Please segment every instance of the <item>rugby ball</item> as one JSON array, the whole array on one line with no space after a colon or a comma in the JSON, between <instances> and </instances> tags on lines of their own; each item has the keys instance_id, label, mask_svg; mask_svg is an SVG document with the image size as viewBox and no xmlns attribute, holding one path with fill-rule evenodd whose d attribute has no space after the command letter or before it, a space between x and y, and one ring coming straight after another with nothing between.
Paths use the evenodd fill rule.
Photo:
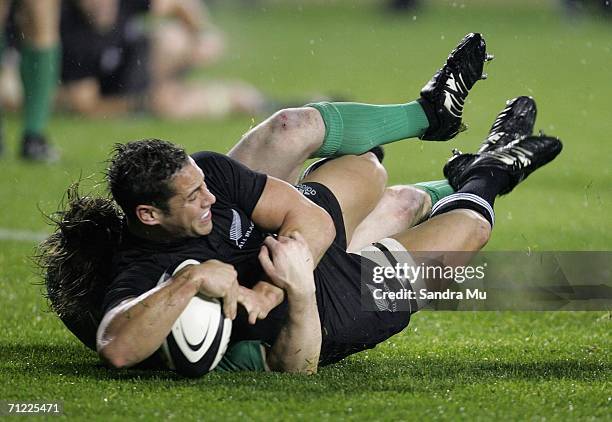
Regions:
<instances>
[{"instance_id":1,"label":"rugby ball","mask_svg":"<svg viewBox=\"0 0 612 422\"><path fill-rule=\"evenodd\" d=\"M200 294L192 298L190 302L174 324L171 331L161 347L162 358L169 369L175 370L179 374L190 377L200 377L212 370L218 365L227 348L230 338L232 326L232 320L224 317L221 303L218 299L205 297ZM185 261L178 265L172 275L189 265L199 265L198 261L190 259ZM158 284L168 280L169 276L166 272L160 279Z\"/></svg>"}]
</instances>

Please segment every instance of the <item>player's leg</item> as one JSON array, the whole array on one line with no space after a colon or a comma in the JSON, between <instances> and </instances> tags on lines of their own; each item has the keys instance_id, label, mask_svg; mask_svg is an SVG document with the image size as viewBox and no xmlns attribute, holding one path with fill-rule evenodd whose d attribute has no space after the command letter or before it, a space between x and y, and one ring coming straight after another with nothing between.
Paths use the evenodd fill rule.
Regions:
<instances>
[{"instance_id":1,"label":"player's leg","mask_svg":"<svg viewBox=\"0 0 612 422\"><path fill-rule=\"evenodd\" d=\"M266 100L264 95L252 85L239 81L213 81L209 82L185 81L178 79L168 79L152 86L152 94L151 109L155 114L164 118L179 120L183 119L216 119L226 117L233 114L245 114L249 115L258 114L264 105ZM181 98L181 102L177 102L176 98Z\"/></svg>"},{"instance_id":2,"label":"player's leg","mask_svg":"<svg viewBox=\"0 0 612 422\"><path fill-rule=\"evenodd\" d=\"M315 182L325 185L333 194L338 201L341 209L344 222L347 244L349 244L356 228L377 205L383 194L387 179L386 171L379 161L375 154L369 152L358 156L350 155L340 157L326 163L307 175L301 182Z\"/></svg>"},{"instance_id":3,"label":"player's leg","mask_svg":"<svg viewBox=\"0 0 612 422\"><path fill-rule=\"evenodd\" d=\"M325 132L325 125L320 114L316 109L309 107L286 109L279 111L246 133L234 147L229 151L228 156L257 171L268 174L291 183L295 183L305 160L321 146Z\"/></svg>"},{"instance_id":4,"label":"player's leg","mask_svg":"<svg viewBox=\"0 0 612 422\"><path fill-rule=\"evenodd\" d=\"M304 108L283 110L277 113L247 133L228 155L251 168L294 183L304 160L309 157L332 157L350 154L363 154L376 146L416 136L426 140L446 140L455 136L460 129L464 102L471 88L482 76L483 64L492 57L487 55L484 41L479 34L468 34L449 56L445 64L421 91L421 99L404 104L377 105L354 103L333 103L327 102L312 104Z\"/></svg>"},{"instance_id":5,"label":"player's leg","mask_svg":"<svg viewBox=\"0 0 612 422\"><path fill-rule=\"evenodd\" d=\"M415 225L419 221L425 217L431 208L431 202L428 195L423 191L408 185L397 185L386 188L381 199L372 210L356 228L347 249L348 252L356 252L368 245L380 239L389 237Z\"/></svg>"},{"instance_id":6,"label":"player's leg","mask_svg":"<svg viewBox=\"0 0 612 422\"><path fill-rule=\"evenodd\" d=\"M511 142L504 146L489 149L490 146L484 145L484 151L478 154L460 154L451 159L444 169L445 174L457 192L441 200L432 210L432 217L424 223L389 238L383 239L359 252L382 267L390 267L406 265L413 267L426 266L454 267L467 265L475 253L487 243L494 223L493 207L496 196L508 193L519 183L535 170L553 160L563 147L558 139L545 136L529 136ZM413 313L427 304L421 294L423 290L438 290L447 288L449 280L422 278L411 281L410 286L416 294L416 300L409 303L409 308ZM406 288L406 284L400 282L397 288Z\"/></svg>"},{"instance_id":7,"label":"player's leg","mask_svg":"<svg viewBox=\"0 0 612 422\"><path fill-rule=\"evenodd\" d=\"M351 252L356 252L379 239L392 236L414 226L425 219L429 214L433 205L450 194L455 192L445 179L436 181L422 182L411 185L399 185L387 187L381 199L374 209L359 225L356 229L347 250Z\"/></svg>"},{"instance_id":8,"label":"player's leg","mask_svg":"<svg viewBox=\"0 0 612 422\"><path fill-rule=\"evenodd\" d=\"M398 186L387 188L380 202L372 212L356 229L348 249L350 251L357 251L369 244L379 239L395 235L413 226L428 214L436 203L454 192L447 180L441 180L414 184L419 190L409 186ZM528 135L532 133L537 112L535 103L532 98L523 96L507 101L506 106L498 115L479 151L482 152L506 145L512 141Z\"/></svg>"},{"instance_id":9,"label":"player's leg","mask_svg":"<svg viewBox=\"0 0 612 422\"><path fill-rule=\"evenodd\" d=\"M449 55L445 64L424 87L418 100L403 104L379 105L352 103L325 103L309 104L319 110L325 122L326 132L323 143L313 156L324 157L351 154L361 154L377 146L412 137L419 137L424 140L443 141L453 138L462 128L461 122L464 104L470 90L478 80L487 76L483 74L484 63L493 57L486 53L486 45L481 35L472 33L467 35Z\"/></svg>"},{"instance_id":10,"label":"player's leg","mask_svg":"<svg viewBox=\"0 0 612 422\"><path fill-rule=\"evenodd\" d=\"M375 105L351 103L321 103L311 104L307 107L281 110L248 132L227 155L255 170L295 183L305 160L311 157L339 156L353 154L362 154L379 144L391 142L420 135L428 126L427 119L420 105L416 102L403 105Z\"/></svg>"},{"instance_id":11,"label":"player's leg","mask_svg":"<svg viewBox=\"0 0 612 422\"><path fill-rule=\"evenodd\" d=\"M432 209L432 218L391 238L383 239L362 251L368 259L362 261L361 268L352 274L334 269L340 276L342 295L334 293L335 283L327 283L317 288L318 294L330 296L329 303L341 298L343 306L322 313L325 332L321 356L322 363L329 363L385 340L403 329L408 323L411 315L427 303L417 295L417 300L410 299L406 304L406 312L386 312L400 309L394 301L379 300L372 294L371 301L365 302L364 290L350 290L350 285L345 279L359 279L364 270L373 270L379 266L395 267L396 264L413 266L428 265L458 266L467 264L475 251L483 247L489 238L494 221L493 204L495 196L509 192L532 172L554 159L561 149L560 140L544 136L530 136L514 139L516 133L499 131L494 144L486 141L478 154L461 154L451 159L443 171L456 193L441 200ZM444 280L418 279L410 284L415 291L439 289ZM387 288L394 284L403 289L408 288L406 283L390 279ZM364 303L383 312L363 312ZM512 125L500 124L493 129L513 129ZM454 251L465 253L444 253Z\"/></svg>"},{"instance_id":12,"label":"player's leg","mask_svg":"<svg viewBox=\"0 0 612 422\"><path fill-rule=\"evenodd\" d=\"M507 102L505 107L499 114L477 154L457 154L445 166L444 173L456 193L445 197L435 204L431 211L432 218L418 226L402 231L392 237L406 250L418 252L434 252L455 251L476 251L483 247L488 240L494 221L493 207L496 196L509 192L522 180L535 170L553 159L561 150L561 143L554 138L529 136L533 131L536 115L535 101L528 97L518 97ZM468 260L470 255L449 254L447 258ZM457 265L463 262L443 262L447 265ZM386 219L381 210L380 220Z\"/></svg>"},{"instance_id":13,"label":"player's leg","mask_svg":"<svg viewBox=\"0 0 612 422\"><path fill-rule=\"evenodd\" d=\"M2 58L4 53L5 41L4 35L5 31L5 24L8 16L10 4L10 0L0 0L0 58ZM4 149L3 135L2 124L2 114L0 109L0 156L2 156Z\"/></svg>"},{"instance_id":14,"label":"player's leg","mask_svg":"<svg viewBox=\"0 0 612 422\"><path fill-rule=\"evenodd\" d=\"M484 145L479 154L456 154L445 166L444 173L456 192L437 203L432 210L430 219L393 237L409 251L478 251L486 242L495 220L493 208L496 197L508 193L519 183L535 170L553 160L561 152L562 144L557 138L542 136L530 136L514 140L504 145L499 141L493 145ZM447 263L452 266L458 263Z\"/></svg>"},{"instance_id":15,"label":"player's leg","mask_svg":"<svg viewBox=\"0 0 612 422\"><path fill-rule=\"evenodd\" d=\"M24 36L24 42L21 49L21 61L20 70L24 92L24 128L21 154L23 158L38 161L49 161L57 158L57 154L48 144L45 138L44 133L48 122L51 105L57 84L60 52L59 45L59 24L60 0L20 0L19 26Z\"/></svg>"}]
</instances>

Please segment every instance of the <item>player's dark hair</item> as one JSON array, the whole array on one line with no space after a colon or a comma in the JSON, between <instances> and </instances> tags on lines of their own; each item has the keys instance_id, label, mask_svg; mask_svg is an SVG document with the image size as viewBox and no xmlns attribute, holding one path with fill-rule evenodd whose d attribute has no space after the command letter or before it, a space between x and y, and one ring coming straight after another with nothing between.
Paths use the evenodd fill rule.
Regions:
<instances>
[{"instance_id":1,"label":"player's dark hair","mask_svg":"<svg viewBox=\"0 0 612 422\"><path fill-rule=\"evenodd\" d=\"M145 139L124 144L115 144L106 175L109 189L113 197L129 218L134 215L135 206L145 204L154 206L165 212L170 211L167 202L175 193L170 184L171 177L186 164L188 156L183 149L169 142L157 139Z\"/></svg>"},{"instance_id":2,"label":"player's dark hair","mask_svg":"<svg viewBox=\"0 0 612 422\"><path fill-rule=\"evenodd\" d=\"M112 199L103 197L81 196L79 192L79 183L74 183L68 189L58 211L48 216L49 222L55 226L55 232L39 245L35 260L41 270L46 288L46 294L51 308L77 337L91 348L95 349L95 338L97 326L102 318L102 301L107 287L111 280L110 269L113 255L120 243L124 218L123 213Z\"/></svg>"}]
</instances>

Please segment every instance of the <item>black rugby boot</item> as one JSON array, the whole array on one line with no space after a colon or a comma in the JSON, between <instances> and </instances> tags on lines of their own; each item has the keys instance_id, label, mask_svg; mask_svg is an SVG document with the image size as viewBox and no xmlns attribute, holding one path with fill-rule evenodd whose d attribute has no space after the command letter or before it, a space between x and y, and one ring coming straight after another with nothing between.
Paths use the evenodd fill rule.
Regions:
<instances>
[{"instance_id":1,"label":"black rugby boot","mask_svg":"<svg viewBox=\"0 0 612 422\"><path fill-rule=\"evenodd\" d=\"M430 124L429 128L420 138L424 140L443 141L450 139L466 128L461 123L464 104L470 90L478 80L487 78L483 71L484 63L493 59L493 56L486 53L486 44L481 34L477 33L470 33L464 37L457 47L450 53L445 64L421 90L419 102L423 108Z\"/></svg>"},{"instance_id":2,"label":"black rugby boot","mask_svg":"<svg viewBox=\"0 0 612 422\"><path fill-rule=\"evenodd\" d=\"M536 104L532 97L523 96L506 101L506 106L498 115L490 130L490 132L478 151L479 153L493 150L504 146L515 140L532 134L536 118L537 112Z\"/></svg>"},{"instance_id":3,"label":"black rugby boot","mask_svg":"<svg viewBox=\"0 0 612 422\"><path fill-rule=\"evenodd\" d=\"M487 170L502 171L508 174L510 182L498 193L502 195L511 192L516 185L537 169L552 161L562 151L562 142L557 138L542 135L538 136L530 136L515 140L508 144L495 150L474 154L463 154L455 150L454 155L447 163L444 168L444 175L455 190L459 191L470 177L476 173L481 173Z\"/></svg>"},{"instance_id":4,"label":"black rugby boot","mask_svg":"<svg viewBox=\"0 0 612 422\"><path fill-rule=\"evenodd\" d=\"M49 144L44 136L33 134L24 134L22 141L20 154L22 159L34 162L43 162L52 163L59 160L59 153L53 146Z\"/></svg>"}]
</instances>

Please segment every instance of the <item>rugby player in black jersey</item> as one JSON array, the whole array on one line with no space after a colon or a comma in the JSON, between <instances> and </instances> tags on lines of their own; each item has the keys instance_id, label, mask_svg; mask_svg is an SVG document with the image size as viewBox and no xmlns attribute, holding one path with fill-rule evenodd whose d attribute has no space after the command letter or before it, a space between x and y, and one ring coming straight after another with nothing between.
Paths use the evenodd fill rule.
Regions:
<instances>
[{"instance_id":1,"label":"rugby player in black jersey","mask_svg":"<svg viewBox=\"0 0 612 422\"><path fill-rule=\"evenodd\" d=\"M389 131L388 123L401 116L406 119L408 111L373 107L372 114L380 114L363 134L364 125L353 131L350 104L318 104L302 109L280 112L248 134L229 155L244 164L223 155L203 152L188 157L183 150L163 141L147 140L117 146L108 174L110 190L126 215L120 247L115 252L111 283L104 286L103 317L97 336L98 353L115 367L136 365L155 353L186 304L198 292L223 299L225 313L234 319L238 302L248 311L234 321L233 341L257 339L271 345L266 359L272 370L314 372L319 364L331 364L350 354L374 346L406 327L411 313L363 312L360 293L360 256L346 252L355 232L365 224L361 241L377 242L376 248L409 251L477 251L487 242L494 221L493 204L496 195L509 192L532 171L552 160L562 149L558 139L531 135L536 111L532 100L521 96L502 111L478 154L456 154L443 170L455 193L434 204L428 221L381 236L380 224L385 208L378 209L388 176L370 147L407 137L405 132L393 131L372 141L370 133ZM469 34L449 57L446 64L424 89L418 103L429 122L415 134L425 139L444 140L454 136L460 128L462 106L468 91L481 76L486 56L483 39L477 34ZM347 152L343 145L362 155L347 155L324 162L306 176L297 189L272 175L291 180L295 175L294 165L314 151L310 147L292 148L292 137L304 130L313 130L313 139L320 144L315 155L336 157ZM162 272L169 272L185 259L196 259L203 264L188 267L159 286L155 286ZM287 145L271 141L283 135ZM467 262L443 262L447 265L461 265ZM268 172L267 176L242 165ZM270 157L271 148L275 145L277 155Z\"/></svg>"}]
</instances>

